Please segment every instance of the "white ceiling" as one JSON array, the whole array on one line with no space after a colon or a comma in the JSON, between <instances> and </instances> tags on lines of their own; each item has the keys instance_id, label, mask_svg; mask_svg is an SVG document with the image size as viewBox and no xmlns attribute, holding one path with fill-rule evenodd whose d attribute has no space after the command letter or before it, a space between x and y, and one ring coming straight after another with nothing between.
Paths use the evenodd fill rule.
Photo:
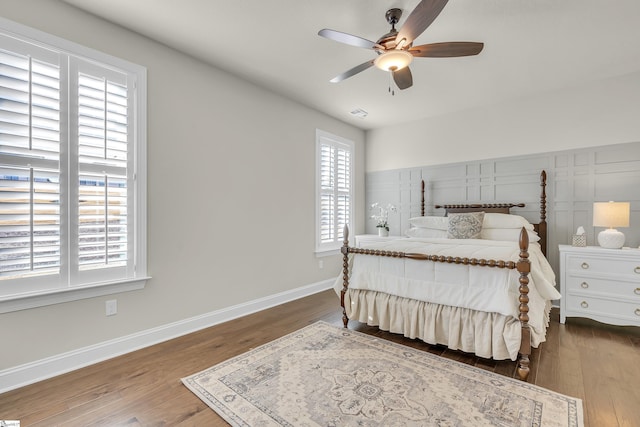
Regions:
<instances>
[{"instance_id":1,"label":"white ceiling","mask_svg":"<svg viewBox=\"0 0 640 427\"><path fill-rule=\"evenodd\" d=\"M364 129L376 128L496 103L538 92L551 91L640 70L640 0L451 0L431 26L415 40L414 45L447 41L485 42L484 50L477 56L458 58L416 58L412 64L414 87L389 95L389 75L373 67L340 83L329 83L331 78L376 56L372 51L343 44L317 36L319 29L330 28L375 41L390 30L383 14L392 6L404 10L398 29L419 0L107 0L63 0L68 3L184 52L264 87ZM358 107L370 113L364 120L348 113Z\"/></svg>"}]
</instances>

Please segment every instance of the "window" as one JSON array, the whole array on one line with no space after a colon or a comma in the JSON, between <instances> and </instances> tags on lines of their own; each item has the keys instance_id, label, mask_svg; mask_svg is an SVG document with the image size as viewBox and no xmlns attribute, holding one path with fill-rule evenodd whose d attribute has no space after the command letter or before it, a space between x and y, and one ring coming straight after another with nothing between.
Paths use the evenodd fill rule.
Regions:
<instances>
[{"instance_id":1,"label":"window","mask_svg":"<svg viewBox=\"0 0 640 427\"><path fill-rule=\"evenodd\" d=\"M317 129L316 134L316 161L317 165L316 184L317 191L316 204L316 252L334 251L342 246L344 237L343 230L346 224L352 230L352 209L353 193L352 186L353 156L354 146L353 142Z\"/></svg>"},{"instance_id":2,"label":"window","mask_svg":"<svg viewBox=\"0 0 640 427\"><path fill-rule=\"evenodd\" d=\"M142 288L146 279L146 169L145 136L146 72L144 68L5 20L0 20L0 312Z\"/></svg>"}]
</instances>

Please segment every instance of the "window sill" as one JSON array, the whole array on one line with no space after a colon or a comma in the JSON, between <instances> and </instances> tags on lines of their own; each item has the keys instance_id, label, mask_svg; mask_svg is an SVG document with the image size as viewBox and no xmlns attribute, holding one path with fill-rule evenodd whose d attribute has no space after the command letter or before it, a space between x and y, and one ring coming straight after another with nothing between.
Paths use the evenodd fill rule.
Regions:
<instances>
[{"instance_id":1,"label":"window sill","mask_svg":"<svg viewBox=\"0 0 640 427\"><path fill-rule=\"evenodd\" d=\"M0 299L0 314L73 301L107 295L137 290L144 288L149 277L144 277L140 278L130 279L120 281L108 282L93 284L87 286L35 293L11 296L4 299Z\"/></svg>"}]
</instances>

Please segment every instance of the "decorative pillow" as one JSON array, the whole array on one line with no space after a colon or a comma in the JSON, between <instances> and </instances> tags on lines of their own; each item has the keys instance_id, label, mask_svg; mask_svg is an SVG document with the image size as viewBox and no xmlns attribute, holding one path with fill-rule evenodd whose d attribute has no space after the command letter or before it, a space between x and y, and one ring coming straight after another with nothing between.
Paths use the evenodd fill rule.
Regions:
<instances>
[{"instance_id":1,"label":"decorative pillow","mask_svg":"<svg viewBox=\"0 0 640 427\"><path fill-rule=\"evenodd\" d=\"M449 226L447 232L447 237L451 239L475 239L480 238L485 212L474 212L470 213L453 213L449 214Z\"/></svg>"},{"instance_id":2,"label":"decorative pillow","mask_svg":"<svg viewBox=\"0 0 640 427\"><path fill-rule=\"evenodd\" d=\"M480 235L480 239L492 240L509 241L513 241L518 242L520 237L521 229L509 228L503 228L505 229L497 228L483 228ZM529 242L538 242L540 239L539 235L533 230L527 230L529 237Z\"/></svg>"},{"instance_id":3,"label":"decorative pillow","mask_svg":"<svg viewBox=\"0 0 640 427\"><path fill-rule=\"evenodd\" d=\"M412 227L433 229L446 231L448 228L449 218L441 216L423 216L419 217L413 217L408 220Z\"/></svg>"},{"instance_id":4,"label":"decorative pillow","mask_svg":"<svg viewBox=\"0 0 640 427\"><path fill-rule=\"evenodd\" d=\"M409 237L424 238L447 238L447 230L442 230L427 228L422 228L414 227L406 230L405 234Z\"/></svg>"},{"instance_id":5,"label":"decorative pillow","mask_svg":"<svg viewBox=\"0 0 640 427\"><path fill-rule=\"evenodd\" d=\"M516 229L520 230L523 226L528 230L533 230L534 228L532 224L530 224L528 220L522 216L502 213L486 213L483 222L483 228L510 229Z\"/></svg>"}]
</instances>

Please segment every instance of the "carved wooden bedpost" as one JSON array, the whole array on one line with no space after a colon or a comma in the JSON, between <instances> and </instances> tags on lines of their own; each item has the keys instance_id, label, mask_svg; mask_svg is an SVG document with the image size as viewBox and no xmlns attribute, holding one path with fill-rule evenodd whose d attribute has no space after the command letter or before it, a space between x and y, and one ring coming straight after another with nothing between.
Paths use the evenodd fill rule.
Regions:
<instances>
[{"instance_id":1,"label":"carved wooden bedpost","mask_svg":"<svg viewBox=\"0 0 640 427\"><path fill-rule=\"evenodd\" d=\"M519 281L520 284L519 289L520 293L519 302L519 319L521 323L522 335L521 333L520 357L518 361L517 372L518 376L521 380L526 381L530 370L529 368L531 349L530 327L528 323L529 319L528 313L529 309L528 305L529 299L528 295L529 291L529 279L528 275L531 269L528 250L529 241L528 234L525 228L523 227L520 235L519 244L520 249L519 260L517 264L517 270L520 274Z\"/></svg>"},{"instance_id":2,"label":"carved wooden bedpost","mask_svg":"<svg viewBox=\"0 0 640 427\"><path fill-rule=\"evenodd\" d=\"M425 182L423 179L421 182L421 216L425 217Z\"/></svg>"},{"instance_id":3,"label":"carved wooden bedpost","mask_svg":"<svg viewBox=\"0 0 640 427\"><path fill-rule=\"evenodd\" d=\"M540 237L540 244L543 254L547 257L547 233L546 210L546 182L547 178L546 171L542 170L540 177L541 194L540 197L540 221L538 225L538 233Z\"/></svg>"},{"instance_id":4,"label":"carved wooden bedpost","mask_svg":"<svg viewBox=\"0 0 640 427\"><path fill-rule=\"evenodd\" d=\"M348 282L349 276L348 266L349 258L348 260L349 246L349 232L348 227L349 226L345 225L343 231L343 245L341 249L343 256L343 287L341 291L341 306L343 310L343 319L344 328L347 328L348 322L349 320L346 311L344 298L346 293L348 289Z\"/></svg>"}]
</instances>

